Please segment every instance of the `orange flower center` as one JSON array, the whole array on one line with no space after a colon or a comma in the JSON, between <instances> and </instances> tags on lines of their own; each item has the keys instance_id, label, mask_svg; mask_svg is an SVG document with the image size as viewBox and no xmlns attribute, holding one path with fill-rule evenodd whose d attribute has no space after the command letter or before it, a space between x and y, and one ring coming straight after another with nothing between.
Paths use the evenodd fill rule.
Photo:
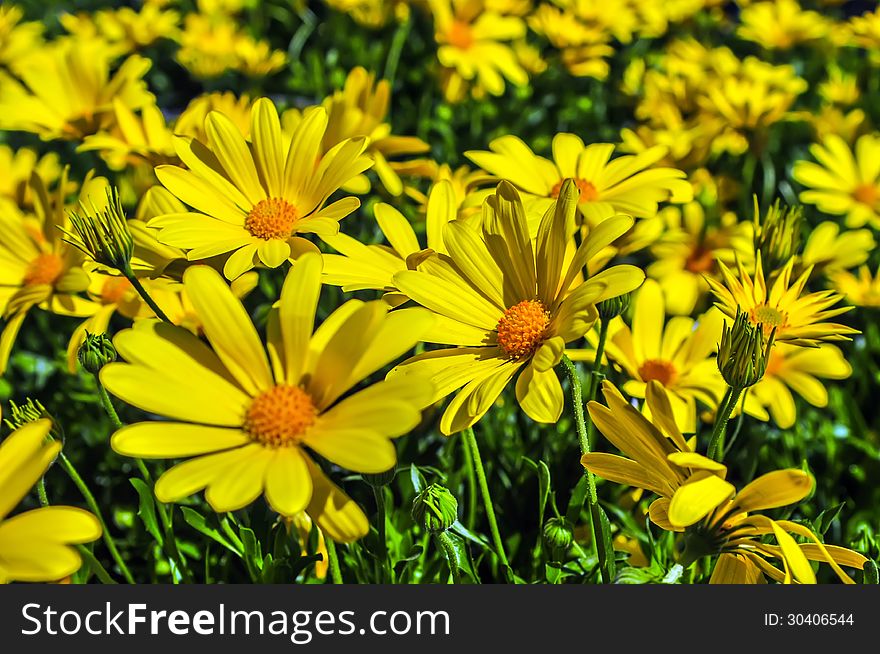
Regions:
<instances>
[{"instance_id":1,"label":"orange flower center","mask_svg":"<svg viewBox=\"0 0 880 654\"><path fill-rule=\"evenodd\" d=\"M595 186L591 182L579 178L574 180L579 190L579 203L594 201L598 199L599 193ZM558 198L562 185L565 180L563 179L558 181L551 190L551 197Z\"/></svg>"},{"instance_id":2,"label":"orange flower center","mask_svg":"<svg viewBox=\"0 0 880 654\"><path fill-rule=\"evenodd\" d=\"M714 267L714 259L712 250L702 245L697 245L692 250L685 262L685 269L691 273L698 274L712 271Z\"/></svg>"},{"instance_id":3,"label":"orange flower center","mask_svg":"<svg viewBox=\"0 0 880 654\"><path fill-rule=\"evenodd\" d=\"M550 315L540 300L525 300L514 305L506 310L497 325L497 341L502 350L510 357L517 359L533 354L544 339L550 322Z\"/></svg>"},{"instance_id":4,"label":"orange flower center","mask_svg":"<svg viewBox=\"0 0 880 654\"><path fill-rule=\"evenodd\" d=\"M876 205L880 199L880 189L872 184L862 184L853 191L852 196L856 201L872 207Z\"/></svg>"},{"instance_id":5,"label":"orange flower center","mask_svg":"<svg viewBox=\"0 0 880 654\"><path fill-rule=\"evenodd\" d=\"M475 40L471 26L466 22L459 20L455 20L450 26L445 37L448 43L459 49L466 50L472 46Z\"/></svg>"},{"instance_id":6,"label":"orange flower center","mask_svg":"<svg viewBox=\"0 0 880 654\"><path fill-rule=\"evenodd\" d=\"M292 235L294 226L298 216L296 209L293 205L281 198L269 198L260 201L251 209L245 221L245 228L254 236L263 240L280 239L288 239Z\"/></svg>"},{"instance_id":7,"label":"orange flower center","mask_svg":"<svg viewBox=\"0 0 880 654\"><path fill-rule=\"evenodd\" d=\"M39 255L30 262L25 273L24 280L24 284L28 286L45 284L52 285L57 281L64 271L64 264L62 259L57 254L45 253Z\"/></svg>"},{"instance_id":8,"label":"orange flower center","mask_svg":"<svg viewBox=\"0 0 880 654\"><path fill-rule=\"evenodd\" d=\"M249 433L253 440L266 446L275 448L298 444L307 430L315 423L318 412L310 395L302 387L285 384L272 387L255 398L247 412L243 427Z\"/></svg>"},{"instance_id":9,"label":"orange flower center","mask_svg":"<svg viewBox=\"0 0 880 654\"><path fill-rule=\"evenodd\" d=\"M129 290L133 288L130 282L125 277L108 277L103 284L101 292L101 299L104 304L118 304L123 298Z\"/></svg>"},{"instance_id":10,"label":"orange flower center","mask_svg":"<svg viewBox=\"0 0 880 654\"><path fill-rule=\"evenodd\" d=\"M788 322L788 314L784 311L764 304L752 309L750 313L751 322L756 325L762 324L765 337L769 337L775 326L777 333L787 326Z\"/></svg>"},{"instance_id":11,"label":"orange flower center","mask_svg":"<svg viewBox=\"0 0 880 654\"><path fill-rule=\"evenodd\" d=\"M674 383L678 376L678 372L672 362L658 359L648 359L638 369L639 376L646 383L653 380L657 381L665 387L669 387Z\"/></svg>"}]
</instances>

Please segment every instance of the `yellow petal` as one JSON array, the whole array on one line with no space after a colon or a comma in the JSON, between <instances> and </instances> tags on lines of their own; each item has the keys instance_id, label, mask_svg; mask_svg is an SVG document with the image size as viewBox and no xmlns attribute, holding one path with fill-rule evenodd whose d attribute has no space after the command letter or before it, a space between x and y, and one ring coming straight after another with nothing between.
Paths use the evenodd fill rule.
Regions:
<instances>
[{"instance_id":1,"label":"yellow petal","mask_svg":"<svg viewBox=\"0 0 880 654\"><path fill-rule=\"evenodd\" d=\"M308 347L314 325L315 315L321 288L322 259L320 255L308 253L301 256L288 273L281 294L279 317L279 324L284 346L284 356L286 379L288 384L298 384L307 359Z\"/></svg>"},{"instance_id":2,"label":"yellow petal","mask_svg":"<svg viewBox=\"0 0 880 654\"><path fill-rule=\"evenodd\" d=\"M723 478L726 474L727 469L725 465L711 459L695 452L676 452L668 455L668 460L681 467L697 470L705 470L722 474L718 475Z\"/></svg>"},{"instance_id":3,"label":"yellow petal","mask_svg":"<svg viewBox=\"0 0 880 654\"><path fill-rule=\"evenodd\" d=\"M537 370L531 365L527 365L520 374L515 387L516 396L521 408L534 421L544 423L553 423L559 420L562 413L564 401L563 391L555 370L551 369L543 372Z\"/></svg>"},{"instance_id":4,"label":"yellow petal","mask_svg":"<svg viewBox=\"0 0 880 654\"><path fill-rule=\"evenodd\" d=\"M261 262L268 268L276 268L282 265L291 255L291 250L290 246L286 241L278 239L270 239L258 245L257 252Z\"/></svg>"},{"instance_id":5,"label":"yellow petal","mask_svg":"<svg viewBox=\"0 0 880 654\"><path fill-rule=\"evenodd\" d=\"M158 500L164 503L175 502L205 488L216 478L224 476L240 460L250 458L256 450L264 450L263 446L256 444L252 444L244 447L194 458L174 466L161 475L155 486L155 494Z\"/></svg>"},{"instance_id":6,"label":"yellow petal","mask_svg":"<svg viewBox=\"0 0 880 654\"><path fill-rule=\"evenodd\" d=\"M251 442L250 436L239 429L230 429L183 423L153 422L142 422L123 427L112 435L111 446L117 453L127 456L141 458L181 458L206 454L243 446Z\"/></svg>"},{"instance_id":7,"label":"yellow petal","mask_svg":"<svg viewBox=\"0 0 880 654\"><path fill-rule=\"evenodd\" d=\"M744 487L737 495L734 501L736 506L744 512L750 512L786 506L798 502L806 497L813 488L813 479L808 473L797 469L787 469L774 471L763 475L754 480Z\"/></svg>"},{"instance_id":8,"label":"yellow petal","mask_svg":"<svg viewBox=\"0 0 880 654\"><path fill-rule=\"evenodd\" d=\"M255 162L267 189L269 197L281 197L283 168L283 142L280 124L277 111L272 101L267 98L260 98L253 105L251 115L251 132L255 157Z\"/></svg>"},{"instance_id":9,"label":"yellow petal","mask_svg":"<svg viewBox=\"0 0 880 654\"><path fill-rule=\"evenodd\" d=\"M212 150L220 162L229 178L254 206L267 197L266 191L262 188L251 153L240 131L228 117L218 111L211 111L205 119L205 129Z\"/></svg>"},{"instance_id":10,"label":"yellow petal","mask_svg":"<svg viewBox=\"0 0 880 654\"><path fill-rule=\"evenodd\" d=\"M383 203L377 203L374 208L374 213L376 220L391 246L404 259L411 254L421 249L412 227L407 219L396 209L390 205Z\"/></svg>"},{"instance_id":11,"label":"yellow petal","mask_svg":"<svg viewBox=\"0 0 880 654\"><path fill-rule=\"evenodd\" d=\"M581 464L590 471L604 479L618 483L625 484L648 490L663 496L671 494L671 488L667 482L636 462L620 456L605 453L593 452L585 454L581 457Z\"/></svg>"},{"instance_id":12,"label":"yellow petal","mask_svg":"<svg viewBox=\"0 0 880 654\"><path fill-rule=\"evenodd\" d=\"M367 518L359 506L344 493L339 487L332 483L316 464L308 460L309 467L312 473L313 491L307 510L308 514L315 520L328 538L338 542L349 543L359 539L366 535L369 530L369 524Z\"/></svg>"},{"instance_id":13,"label":"yellow petal","mask_svg":"<svg viewBox=\"0 0 880 654\"><path fill-rule=\"evenodd\" d=\"M774 522L772 524L774 533L782 551L783 558L788 568L796 580L802 583L809 584L815 584L816 580L815 575L808 560L794 539Z\"/></svg>"},{"instance_id":14,"label":"yellow petal","mask_svg":"<svg viewBox=\"0 0 880 654\"><path fill-rule=\"evenodd\" d=\"M698 522L735 493L735 487L719 477L707 473L707 476L690 481L676 490L669 505L669 520L675 526L686 527Z\"/></svg>"},{"instance_id":15,"label":"yellow petal","mask_svg":"<svg viewBox=\"0 0 880 654\"><path fill-rule=\"evenodd\" d=\"M312 479L305 459L305 455L299 447L283 447L276 449L267 469L265 483L265 496L272 509L284 516L291 516L303 510L308 504L312 494Z\"/></svg>"},{"instance_id":16,"label":"yellow petal","mask_svg":"<svg viewBox=\"0 0 880 654\"><path fill-rule=\"evenodd\" d=\"M379 473L393 468L397 461L396 451L393 443L387 436L372 431L360 429L321 429L317 426L306 434L304 443L313 450L333 463L357 472L368 473Z\"/></svg>"},{"instance_id":17,"label":"yellow petal","mask_svg":"<svg viewBox=\"0 0 880 654\"><path fill-rule=\"evenodd\" d=\"M275 451L269 448L248 446L230 451L239 454L238 458L227 467L223 474L216 476L208 482L205 493L205 499L217 513L228 512L243 508L255 500L264 490L267 472Z\"/></svg>"}]
</instances>

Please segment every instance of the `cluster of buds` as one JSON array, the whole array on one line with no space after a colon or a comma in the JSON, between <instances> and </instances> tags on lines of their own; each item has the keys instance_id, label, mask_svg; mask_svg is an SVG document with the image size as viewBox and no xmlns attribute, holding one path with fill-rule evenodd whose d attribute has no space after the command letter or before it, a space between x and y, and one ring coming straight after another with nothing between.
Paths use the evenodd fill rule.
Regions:
<instances>
[{"instance_id":1,"label":"cluster of buds","mask_svg":"<svg viewBox=\"0 0 880 654\"><path fill-rule=\"evenodd\" d=\"M452 527L458 518L458 502L449 490L435 483L428 486L418 493L414 499L412 509L412 517L420 525L429 532L434 533L444 532Z\"/></svg>"},{"instance_id":2,"label":"cluster of buds","mask_svg":"<svg viewBox=\"0 0 880 654\"><path fill-rule=\"evenodd\" d=\"M778 198L761 219L757 197L754 196L754 248L756 253L760 253L763 264L766 270L770 271L779 270L798 252L801 242L801 226L803 214L801 207L781 207Z\"/></svg>"},{"instance_id":3,"label":"cluster of buds","mask_svg":"<svg viewBox=\"0 0 880 654\"><path fill-rule=\"evenodd\" d=\"M717 358L718 368L727 384L732 388L741 390L756 384L764 375L775 336L775 328L766 340L762 323L752 324L747 315L738 308L737 313L731 326L724 322Z\"/></svg>"},{"instance_id":4,"label":"cluster of buds","mask_svg":"<svg viewBox=\"0 0 880 654\"><path fill-rule=\"evenodd\" d=\"M98 208L90 200L88 209L81 200L80 205L81 214L73 211L70 215L72 231L63 230L66 236L65 241L78 249L98 263L117 270L128 276L131 276L131 261L133 253L133 238L129 228L117 189L108 187L106 204Z\"/></svg>"}]
</instances>

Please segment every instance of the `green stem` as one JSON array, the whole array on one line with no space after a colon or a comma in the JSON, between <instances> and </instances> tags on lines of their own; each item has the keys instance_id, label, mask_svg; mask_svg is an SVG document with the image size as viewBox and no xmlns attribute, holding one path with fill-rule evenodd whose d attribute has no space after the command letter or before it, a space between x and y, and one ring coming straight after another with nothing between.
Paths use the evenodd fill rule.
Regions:
<instances>
[{"instance_id":1,"label":"green stem","mask_svg":"<svg viewBox=\"0 0 880 654\"><path fill-rule=\"evenodd\" d=\"M77 549L82 557L89 565L94 573L103 584L116 585L117 583L109 574L100 562L89 549L82 545L77 545Z\"/></svg>"},{"instance_id":2,"label":"green stem","mask_svg":"<svg viewBox=\"0 0 880 654\"><path fill-rule=\"evenodd\" d=\"M104 517L92 493L67 457L61 452L58 459L62 467L81 493L90 509L98 520L102 528L103 539L112 557L119 567L128 584L134 584L135 582L129 570L117 548L116 544L109 531Z\"/></svg>"},{"instance_id":3,"label":"green stem","mask_svg":"<svg viewBox=\"0 0 880 654\"><path fill-rule=\"evenodd\" d=\"M374 487L373 488L377 509L377 533L379 544L379 561L381 573L381 583L393 583L386 536L386 519L387 511L385 499L384 487Z\"/></svg>"},{"instance_id":4,"label":"green stem","mask_svg":"<svg viewBox=\"0 0 880 654\"><path fill-rule=\"evenodd\" d=\"M37 489L39 500L41 507L45 507L49 505L48 497L46 491L45 478L41 477L37 485Z\"/></svg>"},{"instance_id":5,"label":"green stem","mask_svg":"<svg viewBox=\"0 0 880 654\"><path fill-rule=\"evenodd\" d=\"M588 490L588 500L591 520L592 538L596 552L603 583L610 583L612 576L607 564L607 553L605 549L605 543L609 540L609 535L605 533L604 523L601 518L594 473L585 468ZM581 447L582 454L589 454L591 451L583 400L581 382L576 367L567 355L563 355L562 363L566 370L570 384L576 428Z\"/></svg>"},{"instance_id":6,"label":"green stem","mask_svg":"<svg viewBox=\"0 0 880 654\"><path fill-rule=\"evenodd\" d=\"M492 500L476 438L473 429L469 427L464 430L464 437L470 450L473 461L475 471L488 521L495 550L503 566L509 569L509 563L499 531L493 506Z\"/></svg>"},{"instance_id":7,"label":"green stem","mask_svg":"<svg viewBox=\"0 0 880 654\"><path fill-rule=\"evenodd\" d=\"M335 542L327 536L325 539L325 543L328 555L331 578L334 584L343 584Z\"/></svg>"},{"instance_id":8,"label":"green stem","mask_svg":"<svg viewBox=\"0 0 880 654\"><path fill-rule=\"evenodd\" d=\"M452 576L453 584L461 584L461 574L458 566L454 547L449 541L450 536L444 531L434 535L440 547L443 551L447 560L448 567Z\"/></svg>"},{"instance_id":9,"label":"green stem","mask_svg":"<svg viewBox=\"0 0 880 654\"><path fill-rule=\"evenodd\" d=\"M707 456L712 459L721 460L722 456L721 448L719 448L720 441L730 416L738 401L743 389L728 387L716 416L716 420L712 430L707 451Z\"/></svg>"},{"instance_id":10,"label":"green stem","mask_svg":"<svg viewBox=\"0 0 880 654\"><path fill-rule=\"evenodd\" d=\"M144 301L159 319L166 323L173 324L172 322L152 298L134 274L134 273L130 271L122 271L125 276L129 281Z\"/></svg>"},{"instance_id":11,"label":"green stem","mask_svg":"<svg viewBox=\"0 0 880 654\"><path fill-rule=\"evenodd\" d=\"M408 17L400 23L394 35L392 42L390 46L383 77L388 81L390 87L393 89L394 82L403 47L409 33L412 19Z\"/></svg>"},{"instance_id":12,"label":"green stem","mask_svg":"<svg viewBox=\"0 0 880 654\"><path fill-rule=\"evenodd\" d=\"M162 525L165 539L164 547L172 565L172 568L176 568L184 579L191 582L192 580L184 560L178 548L173 533L172 521L165 504L157 501L156 506ZM106 390L100 381L99 374L94 374L98 392L99 398L105 411L110 418L116 429L121 429L123 424L118 415ZM154 485L153 478L142 459L134 458L136 464L146 484L152 489Z\"/></svg>"},{"instance_id":13,"label":"green stem","mask_svg":"<svg viewBox=\"0 0 880 654\"><path fill-rule=\"evenodd\" d=\"M598 392L599 384L599 376L603 367L602 363L609 325L609 321L601 320L600 325L599 337L595 352L595 357L591 369L588 388L587 401L594 401ZM595 443L596 436L595 434L596 428L591 419L587 425L588 444L591 450Z\"/></svg>"},{"instance_id":14,"label":"green stem","mask_svg":"<svg viewBox=\"0 0 880 654\"><path fill-rule=\"evenodd\" d=\"M467 478L468 492L468 500L466 524L468 530L473 531L476 517L477 492L476 481L471 453L467 440L463 438L462 441L465 469L465 473Z\"/></svg>"}]
</instances>

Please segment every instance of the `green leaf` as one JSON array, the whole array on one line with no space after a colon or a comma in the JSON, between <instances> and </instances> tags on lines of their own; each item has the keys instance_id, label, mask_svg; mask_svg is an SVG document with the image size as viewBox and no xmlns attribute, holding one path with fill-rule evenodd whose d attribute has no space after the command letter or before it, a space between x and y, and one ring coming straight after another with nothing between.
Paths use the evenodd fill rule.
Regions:
<instances>
[{"instance_id":1,"label":"green leaf","mask_svg":"<svg viewBox=\"0 0 880 654\"><path fill-rule=\"evenodd\" d=\"M410 468L410 477L414 490L416 494L420 493L425 487L427 485L424 477L415 465L411 463Z\"/></svg>"},{"instance_id":2,"label":"green leaf","mask_svg":"<svg viewBox=\"0 0 880 654\"><path fill-rule=\"evenodd\" d=\"M245 527L240 527L239 533L244 549L244 560L253 579L256 580L260 578L260 573L262 570L264 562L260 543L252 529Z\"/></svg>"},{"instance_id":3,"label":"green leaf","mask_svg":"<svg viewBox=\"0 0 880 654\"><path fill-rule=\"evenodd\" d=\"M239 541L239 547L235 546L218 531L207 524L207 519L199 513L188 507L180 507L182 513L185 521L188 524L199 532L215 541L237 555L241 557L244 552Z\"/></svg>"},{"instance_id":4,"label":"green leaf","mask_svg":"<svg viewBox=\"0 0 880 654\"><path fill-rule=\"evenodd\" d=\"M863 584L876 585L880 584L880 574L878 574L878 566L874 561L869 559L864 565L863 570Z\"/></svg>"},{"instance_id":5,"label":"green leaf","mask_svg":"<svg viewBox=\"0 0 880 654\"><path fill-rule=\"evenodd\" d=\"M846 503L845 501L831 507L830 507L822 511L813 521L817 534L823 537L837 517Z\"/></svg>"},{"instance_id":6,"label":"green leaf","mask_svg":"<svg viewBox=\"0 0 880 654\"><path fill-rule=\"evenodd\" d=\"M129 481L135 489L139 497L139 508L137 513L147 530L157 543L161 545L165 542L158 524L156 513L156 508L152 490L143 480L136 478L131 478Z\"/></svg>"},{"instance_id":7,"label":"green leaf","mask_svg":"<svg viewBox=\"0 0 880 654\"><path fill-rule=\"evenodd\" d=\"M465 543L459 536L449 531L437 533L438 545L445 556L450 568L455 567L460 575L460 581L466 583L479 583L469 554Z\"/></svg>"},{"instance_id":8,"label":"green leaf","mask_svg":"<svg viewBox=\"0 0 880 654\"><path fill-rule=\"evenodd\" d=\"M580 478L573 491L566 511L566 518L573 524L577 525L579 521L581 511L584 505L588 492L588 481L586 475L582 475Z\"/></svg>"}]
</instances>

